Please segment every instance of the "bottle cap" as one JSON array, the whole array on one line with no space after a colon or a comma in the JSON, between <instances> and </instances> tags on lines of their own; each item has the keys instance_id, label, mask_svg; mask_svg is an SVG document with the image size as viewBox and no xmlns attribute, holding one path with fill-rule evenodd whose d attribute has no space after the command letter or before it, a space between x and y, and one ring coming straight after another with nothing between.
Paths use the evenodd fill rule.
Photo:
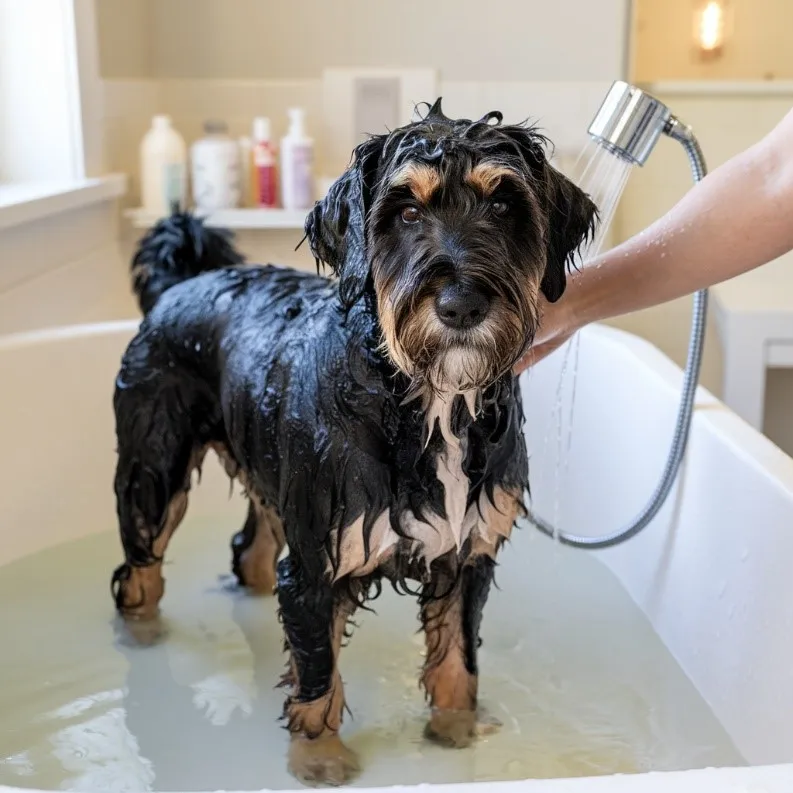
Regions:
<instances>
[{"instance_id":1,"label":"bottle cap","mask_svg":"<svg viewBox=\"0 0 793 793\"><path fill-rule=\"evenodd\" d=\"M152 127L158 129L162 129L171 127L171 120L169 116L162 114L158 114L153 117L152 122Z\"/></svg>"},{"instance_id":2,"label":"bottle cap","mask_svg":"<svg viewBox=\"0 0 793 793\"><path fill-rule=\"evenodd\" d=\"M206 134L226 134L228 131L228 127L225 121L212 119L204 122L203 129Z\"/></svg>"},{"instance_id":3,"label":"bottle cap","mask_svg":"<svg viewBox=\"0 0 793 793\"><path fill-rule=\"evenodd\" d=\"M305 113L302 108L292 108L288 110L290 122L289 134L294 134L298 136L302 136L305 134L304 125L304 119Z\"/></svg>"},{"instance_id":4,"label":"bottle cap","mask_svg":"<svg viewBox=\"0 0 793 793\"><path fill-rule=\"evenodd\" d=\"M255 117L253 123L253 139L257 142L269 142L271 138L271 128L270 119L266 117Z\"/></svg>"}]
</instances>

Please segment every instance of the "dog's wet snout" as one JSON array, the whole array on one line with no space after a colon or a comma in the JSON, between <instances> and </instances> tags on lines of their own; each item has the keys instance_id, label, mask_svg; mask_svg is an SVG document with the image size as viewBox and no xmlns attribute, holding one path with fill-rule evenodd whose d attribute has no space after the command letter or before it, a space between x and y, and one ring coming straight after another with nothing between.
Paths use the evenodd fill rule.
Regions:
<instances>
[{"instance_id":1,"label":"dog's wet snout","mask_svg":"<svg viewBox=\"0 0 793 793\"><path fill-rule=\"evenodd\" d=\"M438 293L435 299L435 307L438 317L447 327L457 330L464 330L472 328L481 323L486 317L490 307L490 300L488 296L478 289L459 283L451 283L443 287Z\"/></svg>"}]
</instances>

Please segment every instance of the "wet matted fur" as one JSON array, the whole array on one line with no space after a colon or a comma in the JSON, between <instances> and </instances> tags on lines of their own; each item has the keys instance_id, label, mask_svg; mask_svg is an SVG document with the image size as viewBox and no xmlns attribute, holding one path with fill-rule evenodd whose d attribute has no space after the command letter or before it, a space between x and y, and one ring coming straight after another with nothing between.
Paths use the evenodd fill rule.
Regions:
<instances>
[{"instance_id":1,"label":"wet matted fur","mask_svg":"<svg viewBox=\"0 0 793 793\"><path fill-rule=\"evenodd\" d=\"M529 479L519 384L510 371L531 340L538 323L538 295L556 301L565 290L566 268L596 222L592 201L548 163L544 138L530 125L503 125L497 112L477 121L448 119L437 101L422 119L357 146L350 166L308 216L305 233L314 256L333 270L333 279L270 266L245 266L227 236L182 213L163 220L143 239L133 264L134 287L146 316L123 358L114 393L119 453L115 484L125 560L112 577L117 608L129 621L154 619L163 590L161 566L168 540L186 510L192 474L209 448L219 453L229 475L242 481L251 502L248 520L233 542L233 569L242 584L262 592L276 587L289 657L285 719L292 736L289 765L302 781L341 784L354 774L358 763L337 737L345 702L337 659L350 616L379 591L381 578L418 597L428 650L422 680L432 709L427 735L451 746L466 746L476 733L477 659L480 623L499 549L511 530Z\"/></svg>"}]
</instances>

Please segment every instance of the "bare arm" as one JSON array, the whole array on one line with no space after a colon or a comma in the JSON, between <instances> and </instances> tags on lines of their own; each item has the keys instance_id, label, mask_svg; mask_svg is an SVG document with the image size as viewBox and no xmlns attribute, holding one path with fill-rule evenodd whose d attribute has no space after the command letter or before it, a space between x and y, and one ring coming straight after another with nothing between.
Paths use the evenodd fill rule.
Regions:
<instances>
[{"instance_id":1,"label":"bare arm","mask_svg":"<svg viewBox=\"0 0 793 793\"><path fill-rule=\"evenodd\" d=\"M598 258L572 277L565 295L558 303L545 306L541 328L531 350L515 368L520 372L553 350L584 325L663 303L718 283L758 267L793 249L793 110L766 138L721 166L687 194L674 208L649 228Z\"/></svg>"}]
</instances>

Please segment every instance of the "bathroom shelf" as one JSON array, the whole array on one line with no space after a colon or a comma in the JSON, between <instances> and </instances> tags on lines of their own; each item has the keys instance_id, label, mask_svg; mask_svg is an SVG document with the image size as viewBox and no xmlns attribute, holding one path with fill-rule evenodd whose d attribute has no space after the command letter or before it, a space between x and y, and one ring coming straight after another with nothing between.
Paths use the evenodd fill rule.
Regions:
<instances>
[{"instance_id":1,"label":"bathroom shelf","mask_svg":"<svg viewBox=\"0 0 793 793\"><path fill-rule=\"evenodd\" d=\"M235 229L288 230L302 230L309 210L262 209L252 208L242 208L217 211L211 214L206 219L207 225ZM141 209L129 209L124 214L135 228L143 229L152 227L160 218L157 214L147 212Z\"/></svg>"}]
</instances>

